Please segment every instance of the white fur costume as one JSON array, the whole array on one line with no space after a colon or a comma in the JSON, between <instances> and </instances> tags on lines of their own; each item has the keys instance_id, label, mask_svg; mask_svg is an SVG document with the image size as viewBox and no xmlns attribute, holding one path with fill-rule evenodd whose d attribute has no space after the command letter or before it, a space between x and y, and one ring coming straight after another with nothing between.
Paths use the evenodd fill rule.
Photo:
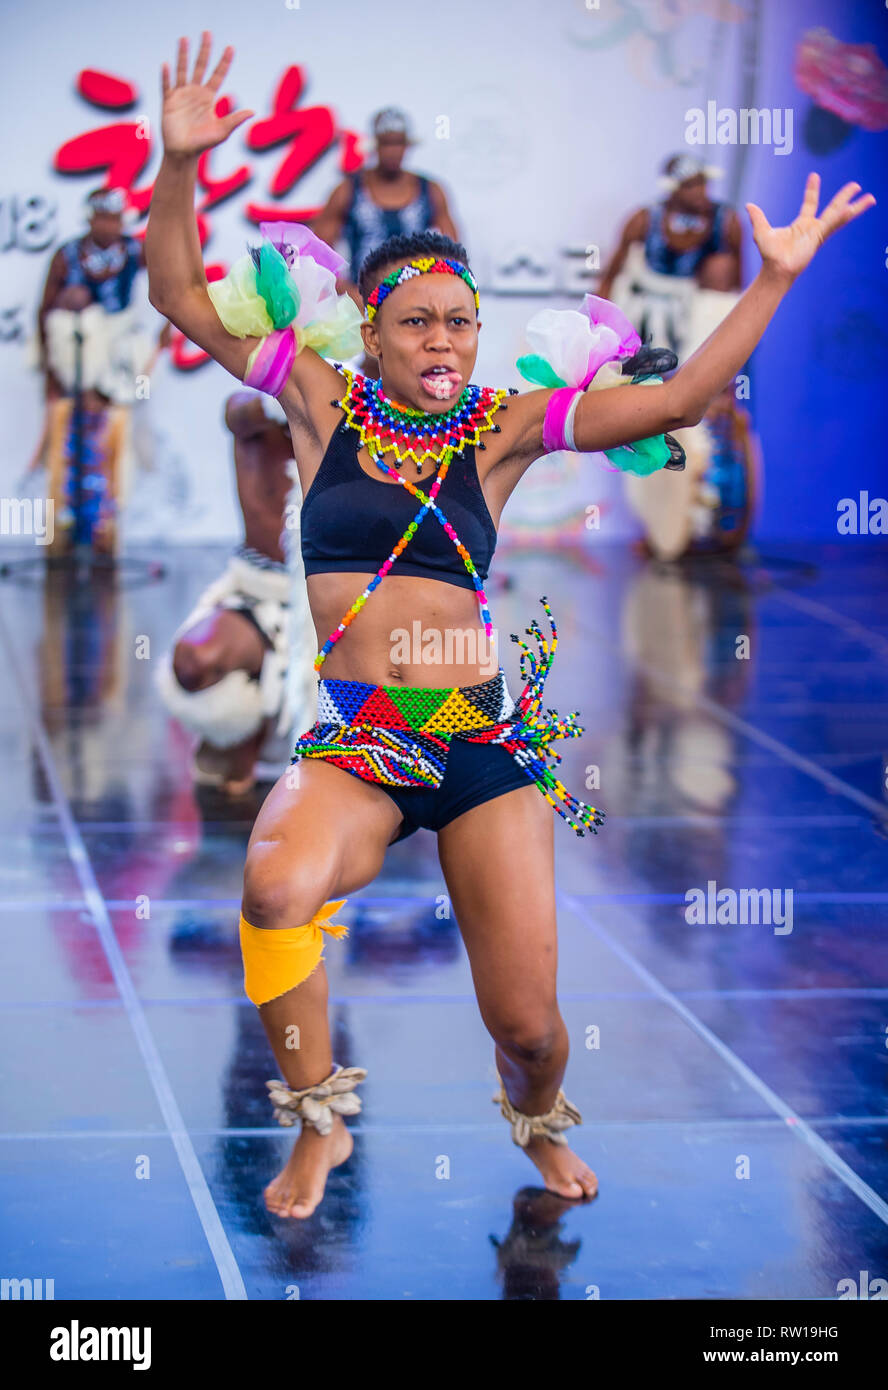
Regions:
<instances>
[{"instance_id":1,"label":"white fur costume","mask_svg":"<svg viewBox=\"0 0 888 1390\"><path fill-rule=\"evenodd\" d=\"M699 288L693 278L663 275L648 268L641 244L631 245L624 268L614 282L612 298L637 328L644 321L649 340L660 346L674 346L681 364L690 357L737 303L740 293ZM625 475L626 497L643 525L648 541L657 557L666 561L681 556L696 536L708 534L708 515L714 499L708 498L704 478L713 455L712 436L704 421L694 426L673 432L688 456L685 470L678 472L662 470L647 477Z\"/></svg>"},{"instance_id":2,"label":"white fur costume","mask_svg":"<svg viewBox=\"0 0 888 1390\"><path fill-rule=\"evenodd\" d=\"M315 720L317 683L313 667L315 633L308 606L305 576L301 558L299 521L302 495L294 458L285 465L293 486L286 503L283 521L287 565L255 560L243 549L231 558L223 575L202 593L196 605L174 636L170 651L163 656L156 680L162 700L174 718L213 746L222 749L233 747L255 734L265 719L275 720L274 732L291 740ZM250 612L269 643L258 679L241 670L230 672L220 681L202 691L188 692L177 682L172 663L173 647L189 629L219 607ZM276 423L286 424L286 415L275 400L260 394L266 416Z\"/></svg>"}]
</instances>

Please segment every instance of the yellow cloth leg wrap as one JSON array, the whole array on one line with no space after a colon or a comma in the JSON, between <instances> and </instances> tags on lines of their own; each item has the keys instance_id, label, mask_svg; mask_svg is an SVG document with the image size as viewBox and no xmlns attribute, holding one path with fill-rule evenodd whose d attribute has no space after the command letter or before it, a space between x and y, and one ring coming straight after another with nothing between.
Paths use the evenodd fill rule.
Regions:
<instances>
[{"instance_id":1,"label":"yellow cloth leg wrap","mask_svg":"<svg viewBox=\"0 0 888 1390\"><path fill-rule=\"evenodd\" d=\"M321 959L323 947L323 932L340 939L348 934L344 924L334 924L329 920L334 912L338 913L348 900L344 899L328 903L305 925L286 929L261 929L253 927L240 915L240 941L245 973L244 984L246 995L257 1007L279 997L304 981L313 971Z\"/></svg>"}]
</instances>

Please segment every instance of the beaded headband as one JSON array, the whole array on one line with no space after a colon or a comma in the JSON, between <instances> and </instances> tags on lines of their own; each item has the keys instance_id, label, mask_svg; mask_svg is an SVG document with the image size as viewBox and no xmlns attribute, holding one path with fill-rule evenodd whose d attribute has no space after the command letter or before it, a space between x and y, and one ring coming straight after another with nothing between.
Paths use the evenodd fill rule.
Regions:
<instances>
[{"instance_id":1,"label":"beaded headband","mask_svg":"<svg viewBox=\"0 0 888 1390\"><path fill-rule=\"evenodd\" d=\"M423 257L402 266L385 277L367 298L366 305L367 320L372 322L381 304L396 287L410 279L423 274L451 274L463 279L472 291L474 296L476 312L480 311L480 303L477 282L469 269L458 261L428 257Z\"/></svg>"}]
</instances>

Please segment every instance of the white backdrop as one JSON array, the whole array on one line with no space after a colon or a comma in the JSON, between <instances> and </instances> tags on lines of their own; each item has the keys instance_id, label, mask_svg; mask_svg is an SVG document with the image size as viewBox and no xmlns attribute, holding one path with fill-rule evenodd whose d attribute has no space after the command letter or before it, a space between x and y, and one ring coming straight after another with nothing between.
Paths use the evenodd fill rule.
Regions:
<instances>
[{"instance_id":1,"label":"white backdrop","mask_svg":"<svg viewBox=\"0 0 888 1390\"><path fill-rule=\"evenodd\" d=\"M116 0L85 0L76 6L40 2L4 14L5 58L2 103L5 150L0 237L0 403L3 424L0 493L14 494L39 432L41 408L37 376L27 368L23 331L30 332L51 252L59 242L83 231L81 200L106 172L64 176L53 172L53 154L67 139L110 122L147 117L153 134L152 161L136 183L149 184L159 168L159 73L162 60L174 61L178 35L188 33L194 54L202 27L214 34L214 57L230 42L238 51L222 92L267 117L274 89L289 64L302 64L308 81L301 105L330 105L341 128L366 131L372 111L391 103L407 109L419 139L410 166L443 181L483 288L481 349L476 381L519 385L513 359L525 348L521 327L546 301L565 307L577 299L496 293L508 279L564 287L569 264L564 249L598 246L605 257L627 212L656 198L655 176L664 157L684 147L685 111L715 95L722 105L734 101L743 10L738 6L723 24L712 19L703 0L599 0L452 0L445 6L420 7L411 0L263 0L246 6L242 0L155 0L151 7L123 6ZM221 421L223 404L236 382L212 362L189 375L174 369L165 356L152 379L150 397L133 410L140 464L134 471L127 533L134 541L224 539L237 532L229 441ZM248 163L254 176L248 189L209 214L212 233L204 257L229 264L257 234L242 212L248 198L269 203L268 185L285 147L254 154L244 143L247 124L212 158L214 178ZM527 478L505 514L520 520L523 508L576 511L591 503L603 504L603 527L609 538L632 531L615 475L588 469L577 473L568 495L559 495L551 477ZM76 76L89 67L132 81L140 91L135 110L118 115L92 107L76 90ZM318 205L339 177L337 149L330 149L281 202L290 206ZM52 209L46 249L28 251L23 201L33 196L47 199ZM137 292L148 322L158 318L147 302L144 273ZM715 160L726 168L732 151L718 150Z\"/></svg>"}]
</instances>

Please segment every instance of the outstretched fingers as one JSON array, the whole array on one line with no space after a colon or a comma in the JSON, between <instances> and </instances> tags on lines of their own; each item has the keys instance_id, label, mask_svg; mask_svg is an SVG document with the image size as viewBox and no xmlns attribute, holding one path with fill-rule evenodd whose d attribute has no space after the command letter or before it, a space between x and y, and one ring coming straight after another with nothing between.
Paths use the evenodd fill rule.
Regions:
<instances>
[{"instance_id":1,"label":"outstretched fingers","mask_svg":"<svg viewBox=\"0 0 888 1390\"><path fill-rule=\"evenodd\" d=\"M250 109L241 109L221 119L225 132L226 138L240 125L256 113Z\"/></svg>"},{"instance_id":2,"label":"outstretched fingers","mask_svg":"<svg viewBox=\"0 0 888 1390\"><path fill-rule=\"evenodd\" d=\"M234 48L231 46L227 46L206 85L211 91L216 92L221 85L227 73L234 55Z\"/></svg>"},{"instance_id":3,"label":"outstretched fingers","mask_svg":"<svg viewBox=\"0 0 888 1390\"><path fill-rule=\"evenodd\" d=\"M189 83L188 70L188 37L183 37L179 40L176 69L176 86L204 85L212 92L218 91L227 73L234 55L234 47L227 46L206 84L203 79L208 65L212 44L212 36L210 31L203 31L193 74ZM163 64L162 71L164 97L170 92L169 68L167 64Z\"/></svg>"},{"instance_id":4,"label":"outstretched fingers","mask_svg":"<svg viewBox=\"0 0 888 1390\"><path fill-rule=\"evenodd\" d=\"M829 236L836 230L854 219L876 202L872 194L865 194L852 201L861 190L861 186L854 181L842 187L830 202L817 220L821 227L824 239Z\"/></svg>"},{"instance_id":5,"label":"outstretched fingers","mask_svg":"<svg viewBox=\"0 0 888 1390\"><path fill-rule=\"evenodd\" d=\"M192 82L196 84L202 83L206 69L211 47L211 36L209 31L203 31L201 37L201 43L195 66Z\"/></svg>"},{"instance_id":6,"label":"outstretched fingers","mask_svg":"<svg viewBox=\"0 0 888 1390\"><path fill-rule=\"evenodd\" d=\"M802 201L798 215L801 217L805 216L816 217L820 193L821 182L819 174L813 172L808 175Z\"/></svg>"},{"instance_id":7,"label":"outstretched fingers","mask_svg":"<svg viewBox=\"0 0 888 1390\"><path fill-rule=\"evenodd\" d=\"M177 57L176 86L182 86L187 85L188 45L188 37L181 37L179 41Z\"/></svg>"},{"instance_id":8,"label":"outstretched fingers","mask_svg":"<svg viewBox=\"0 0 888 1390\"><path fill-rule=\"evenodd\" d=\"M772 228L762 209L757 204L747 202L745 206L749 216L754 236L757 239Z\"/></svg>"}]
</instances>

